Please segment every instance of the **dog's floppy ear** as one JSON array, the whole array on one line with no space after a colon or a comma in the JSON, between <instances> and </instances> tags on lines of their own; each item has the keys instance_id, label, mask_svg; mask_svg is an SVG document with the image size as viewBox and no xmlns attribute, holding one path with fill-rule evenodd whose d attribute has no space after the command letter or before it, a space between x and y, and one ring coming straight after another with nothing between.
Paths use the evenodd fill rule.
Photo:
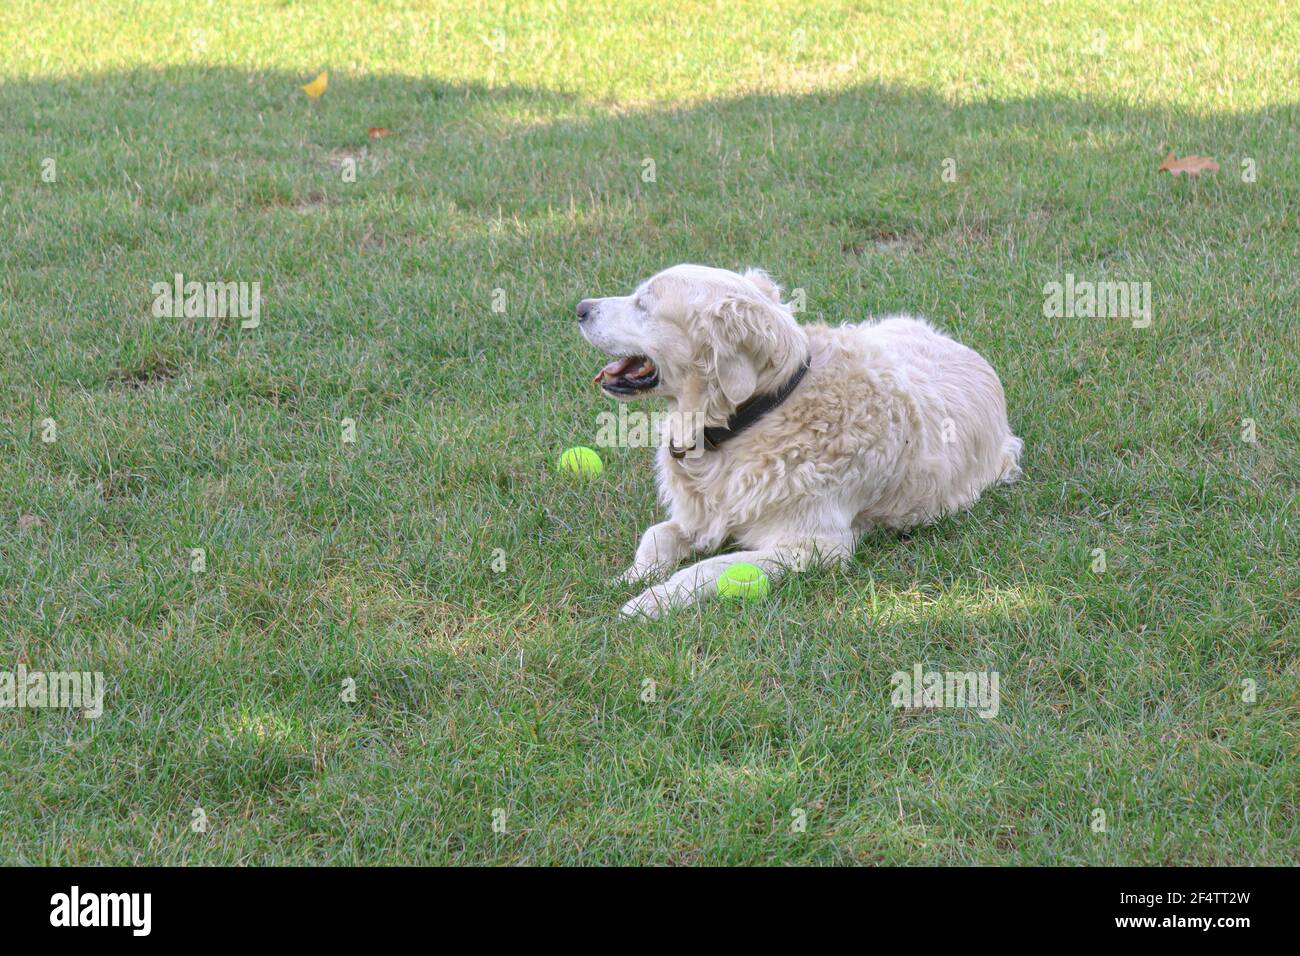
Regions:
<instances>
[{"instance_id":1,"label":"dog's floppy ear","mask_svg":"<svg viewBox=\"0 0 1300 956\"><path fill-rule=\"evenodd\" d=\"M709 316L709 334L714 356L715 371L724 396L733 405L737 406L752 397L757 385L757 368L746 344L758 338L758 305L740 297L727 297L715 305Z\"/></svg>"}]
</instances>

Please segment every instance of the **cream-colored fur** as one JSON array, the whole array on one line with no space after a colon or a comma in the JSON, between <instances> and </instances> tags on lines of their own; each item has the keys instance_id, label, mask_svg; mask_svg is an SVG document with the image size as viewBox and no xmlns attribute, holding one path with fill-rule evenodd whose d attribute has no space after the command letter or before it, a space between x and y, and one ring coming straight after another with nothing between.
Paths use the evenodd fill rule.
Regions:
<instances>
[{"instance_id":1,"label":"cream-colored fur","mask_svg":"<svg viewBox=\"0 0 1300 956\"><path fill-rule=\"evenodd\" d=\"M728 565L740 561L758 564L774 581L786 570L851 559L858 536L872 527L906 529L971 505L988 485L1017 478L1022 441L1010 432L1001 382L983 357L919 320L903 316L835 327L798 324L771 279L762 271L735 272L681 264L648 279L629 296L589 300L580 331L595 346L611 356L648 355L660 370L660 383L649 394L667 398L672 412L703 412L708 425L720 425L748 397L778 389L811 355L811 369L786 401L731 440L696 457L674 458L665 446L657 451L659 495L670 517L646 530L623 581L662 578L693 552L709 552L733 543L739 550L699 561L642 592L623 607L624 614L656 615L716 593L716 581ZM678 447L691 444L694 435L670 435Z\"/></svg>"}]
</instances>

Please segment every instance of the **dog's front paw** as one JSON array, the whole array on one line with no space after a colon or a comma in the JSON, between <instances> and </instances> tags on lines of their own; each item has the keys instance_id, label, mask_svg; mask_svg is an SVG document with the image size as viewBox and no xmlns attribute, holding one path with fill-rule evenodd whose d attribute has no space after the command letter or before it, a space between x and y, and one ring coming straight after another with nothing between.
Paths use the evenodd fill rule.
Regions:
<instances>
[{"instance_id":1,"label":"dog's front paw","mask_svg":"<svg viewBox=\"0 0 1300 956\"><path fill-rule=\"evenodd\" d=\"M617 577L616 582L621 585L632 585L644 582L648 583L663 578L670 569L658 564L634 564L625 570Z\"/></svg>"},{"instance_id":2,"label":"dog's front paw","mask_svg":"<svg viewBox=\"0 0 1300 956\"><path fill-rule=\"evenodd\" d=\"M662 584L645 590L623 606L621 610L622 615L628 617L643 616L652 619L656 619L670 609L672 605L667 587Z\"/></svg>"},{"instance_id":3,"label":"dog's front paw","mask_svg":"<svg viewBox=\"0 0 1300 956\"><path fill-rule=\"evenodd\" d=\"M615 578L615 583L619 585L629 585L638 583L642 580L650 573L648 569L638 566L634 564L626 569Z\"/></svg>"}]
</instances>

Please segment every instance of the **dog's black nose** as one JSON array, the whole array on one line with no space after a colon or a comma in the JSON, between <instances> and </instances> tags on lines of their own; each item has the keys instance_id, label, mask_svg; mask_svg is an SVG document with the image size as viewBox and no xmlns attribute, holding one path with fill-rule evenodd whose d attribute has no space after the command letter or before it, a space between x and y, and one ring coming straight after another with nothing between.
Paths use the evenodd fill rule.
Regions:
<instances>
[{"instance_id":1,"label":"dog's black nose","mask_svg":"<svg viewBox=\"0 0 1300 956\"><path fill-rule=\"evenodd\" d=\"M576 310L579 322L585 321L592 310L595 304L593 300L585 299L578 303Z\"/></svg>"}]
</instances>

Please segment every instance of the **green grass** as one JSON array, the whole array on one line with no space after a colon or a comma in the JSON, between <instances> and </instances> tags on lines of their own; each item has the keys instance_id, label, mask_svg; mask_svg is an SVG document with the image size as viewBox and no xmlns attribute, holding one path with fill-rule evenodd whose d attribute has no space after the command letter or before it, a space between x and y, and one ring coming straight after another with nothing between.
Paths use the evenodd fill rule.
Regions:
<instances>
[{"instance_id":1,"label":"green grass","mask_svg":"<svg viewBox=\"0 0 1300 956\"><path fill-rule=\"evenodd\" d=\"M0 710L0 861L26 863L1296 863L1298 440L1300 436L1299 22L1290 3L1111 3L891 4L519 3L462 13L460 3L230 2L192 13L193 3L9 1L0 14L0 669L102 669L109 681L105 715L93 723L60 711ZM577 336L571 307L583 295L612 294L678 260L765 268L809 299L804 321L850 322L895 309L924 313L990 358L1005 384L1027 478L932 528L864 540L851 570L798 576L752 609L706 605L658 622L622 622L615 611L633 592L613 583L657 509L648 451L613 448L598 483L559 480L553 462L564 446L592 443L603 402L588 381L601 359ZM998 670L1001 713L893 711L888 675L918 663L938 670ZM153 318L151 285L180 272L197 279L262 283L262 327L241 331L238 320ZM1044 319L1042 287L1066 276L1151 282L1155 320ZM1154 171L1167 150L1215 156L1224 168L1195 185ZM311 104L298 87L328 68L329 92ZM357 443L340 442L340 419L356 419ZM791 807L807 811L807 832L791 832ZM189 572L194 547L206 549L207 571ZM1106 549L1107 572L1090 571L1093 548Z\"/></svg>"}]
</instances>

